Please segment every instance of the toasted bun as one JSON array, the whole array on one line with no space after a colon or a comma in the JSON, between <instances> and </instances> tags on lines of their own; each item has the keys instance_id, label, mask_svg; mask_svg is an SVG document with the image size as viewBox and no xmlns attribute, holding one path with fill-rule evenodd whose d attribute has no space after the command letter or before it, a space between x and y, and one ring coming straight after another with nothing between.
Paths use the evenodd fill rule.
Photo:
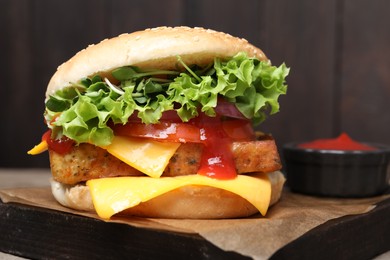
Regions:
<instances>
[{"instance_id":1,"label":"toasted bun","mask_svg":"<svg viewBox=\"0 0 390 260\"><path fill-rule=\"evenodd\" d=\"M181 218L204 219L231 218L246 217L254 214L259 211L250 203L237 195L221 189L203 186L187 186L164 194L149 201L141 204L131 209L125 211L120 215L160 218ZM79 210L90 211L94 211L94 209L88 186L82 185L71 186L62 184L53 180L51 182L53 195L59 203L67 207ZM271 205L275 204L280 198L285 180L283 175L279 170L268 174L271 181L272 188L271 199Z\"/></svg>"},{"instance_id":2,"label":"toasted bun","mask_svg":"<svg viewBox=\"0 0 390 260\"><path fill-rule=\"evenodd\" d=\"M233 56L239 52L243 51L252 57L256 57L260 60L267 59L263 52L243 39L237 38L224 33L202 28L176 27L157 27L159 28L149 29L128 34L123 34L117 37L105 40L95 45L91 45L85 49L79 52L72 58L60 66L49 82L46 94L47 98L56 91L77 82L83 78L100 73L107 73L118 67L133 65L145 68L173 69L177 67L177 56L179 55L186 64L207 65L216 57L224 58Z\"/></svg>"}]
</instances>

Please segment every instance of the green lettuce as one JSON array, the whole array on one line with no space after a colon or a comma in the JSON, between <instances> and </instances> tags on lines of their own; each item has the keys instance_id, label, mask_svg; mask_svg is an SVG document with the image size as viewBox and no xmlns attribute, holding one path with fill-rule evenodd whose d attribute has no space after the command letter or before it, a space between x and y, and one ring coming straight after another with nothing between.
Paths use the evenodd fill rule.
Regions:
<instances>
[{"instance_id":1,"label":"green lettuce","mask_svg":"<svg viewBox=\"0 0 390 260\"><path fill-rule=\"evenodd\" d=\"M229 60L215 59L214 63L202 68L196 66L188 67L178 56L178 61L186 69L182 72L159 70L142 70L133 66L122 67L112 71L112 76L116 84L111 83L107 78L103 79L98 75L84 79L77 83L58 91L47 100L46 105L45 117L53 131L54 138L58 138L64 135L74 140L78 143L88 142L100 146L109 145L113 137L113 132L107 123L120 124L125 124L134 113L146 124L158 123L164 111L175 110L182 121L186 122L197 116L200 111L211 117L216 115L215 109L217 105L219 96L223 96L227 101L234 103L238 110L247 118L252 120L255 125L263 122L270 115L279 111L278 97L288 91L284 80L290 71L284 63L278 67L272 65L267 61L260 61L254 58L249 58L243 51Z\"/></svg>"}]
</instances>

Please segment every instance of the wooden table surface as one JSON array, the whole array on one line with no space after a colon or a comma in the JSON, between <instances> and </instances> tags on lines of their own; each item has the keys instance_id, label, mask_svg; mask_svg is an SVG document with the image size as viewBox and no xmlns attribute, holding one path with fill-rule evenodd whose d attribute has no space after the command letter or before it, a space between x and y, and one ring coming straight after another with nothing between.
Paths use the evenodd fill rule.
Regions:
<instances>
[{"instance_id":1,"label":"wooden table surface","mask_svg":"<svg viewBox=\"0 0 390 260\"><path fill-rule=\"evenodd\" d=\"M0 189L6 188L27 187L43 187L48 186L48 181L50 177L50 171L47 169L0 169ZM19 257L4 253L0 252L0 259L10 260L15 259L21 259ZM390 259L390 251L375 258L377 260L381 260ZM388 240L390 244L390 236Z\"/></svg>"},{"instance_id":2,"label":"wooden table surface","mask_svg":"<svg viewBox=\"0 0 390 260\"><path fill-rule=\"evenodd\" d=\"M48 185L48 181L51 174L49 169L0 169L0 189L8 188L27 187L43 187ZM1 252L0 253L0 260L11 260L24 259L19 257Z\"/></svg>"}]
</instances>

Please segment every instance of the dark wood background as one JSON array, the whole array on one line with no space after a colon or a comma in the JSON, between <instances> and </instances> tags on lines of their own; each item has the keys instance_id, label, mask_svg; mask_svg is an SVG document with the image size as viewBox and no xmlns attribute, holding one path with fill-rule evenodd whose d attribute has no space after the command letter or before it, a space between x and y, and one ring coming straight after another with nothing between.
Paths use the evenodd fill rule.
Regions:
<instances>
[{"instance_id":1,"label":"dark wood background","mask_svg":"<svg viewBox=\"0 0 390 260\"><path fill-rule=\"evenodd\" d=\"M162 25L173 26L177 25L200 26L224 31L236 36L243 37L264 50L275 65L285 61L290 68L288 95L281 97L281 112L270 118L261 126L262 130L273 133L280 147L287 142L299 140L310 140L315 138L334 137L344 130L357 140L390 144L390 0L264 0L260 1L252 0L229 1L225 0L168 0L164 1L142 0L66 0L0 0L0 87L0 116L1 120L0 135L0 167L48 167L47 155L29 156L25 152L39 141L45 127L43 122L44 94L48 81L58 65L70 58L74 53L92 43L123 33Z\"/></svg>"}]
</instances>

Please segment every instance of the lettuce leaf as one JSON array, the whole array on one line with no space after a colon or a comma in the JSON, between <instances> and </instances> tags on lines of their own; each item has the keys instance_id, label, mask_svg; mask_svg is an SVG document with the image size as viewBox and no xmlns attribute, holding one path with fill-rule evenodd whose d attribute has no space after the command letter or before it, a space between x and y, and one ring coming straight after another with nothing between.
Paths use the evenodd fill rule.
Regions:
<instances>
[{"instance_id":1,"label":"lettuce leaf","mask_svg":"<svg viewBox=\"0 0 390 260\"><path fill-rule=\"evenodd\" d=\"M264 121L267 117L279 111L278 97L287 92L287 86L284 81L290 71L284 63L278 67L273 66L267 61L260 61L254 58L250 58L242 52L228 60L215 59L214 63L202 68L194 66L190 68L178 58L178 62L184 66L185 71L143 70L133 66L122 67L112 71L112 75L117 85L97 75L82 80L57 92L47 100L46 105L45 117L56 138L60 138L63 134L79 143L88 142L100 146L109 145L113 137L113 132L107 123L125 124L134 113L146 124L158 123L164 111L175 110L183 122L187 122L198 115L200 111L211 117L216 115L215 109L218 104L218 97L223 96L230 102L234 103L239 111L247 118L252 120L255 125Z\"/></svg>"}]
</instances>

